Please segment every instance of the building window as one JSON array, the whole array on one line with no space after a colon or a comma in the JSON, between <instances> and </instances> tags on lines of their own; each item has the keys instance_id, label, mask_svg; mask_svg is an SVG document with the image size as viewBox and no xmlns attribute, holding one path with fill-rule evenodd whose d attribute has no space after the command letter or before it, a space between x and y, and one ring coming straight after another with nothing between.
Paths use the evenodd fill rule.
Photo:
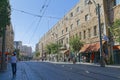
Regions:
<instances>
[{"instance_id":1,"label":"building window","mask_svg":"<svg viewBox=\"0 0 120 80\"><path fill-rule=\"evenodd\" d=\"M66 38L66 42L68 45L68 38Z\"/></svg>"},{"instance_id":2,"label":"building window","mask_svg":"<svg viewBox=\"0 0 120 80\"><path fill-rule=\"evenodd\" d=\"M78 19L77 22L77 26L81 25L80 24L80 19Z\"/></svg>"},{"instance_id":3,"label":"building window","mask_svg":"<svg viewBox=\"0 0 120 80\"><path fill-rule=\"evenodd\" d=\"M82 37L80 36L82 36L81 32L79 32L79 34L80 40Z\"/></svg>"},{"instance_id":4,"label":"building window","mask_svg":"<svg viewBox=\"0 0 120 80\"><path fill-rule=\"evenodd\" d=\"M91 18L90 17L89 14L85 15L85 21L87 21Z\"/></svg>"},{"instance_id":5,"label":"building window","mask_svg":"<svg viewBox=\"0 0 120 80\"><path fill-rule=\"evenodd\" d=\"M66 22L68 19L68 17L65 17Z\"/></svg>"},{"instance_id":6,"label":"building window","mask_svg":"<svg viewBox=\"0 0 120 80\"><path fill-rule=\"evenodd\" d=\"M86 39L86 31L84 31L84 39Z\"/></svg>"},{"instance_id":7,"label":"building window","mask_svg":"<svg viewBox=\"0 0 120 80\"><path fill-rule=\"evenodd\" d=\"M97 26L94 26L94 36L97 36Z\"/></svg>"},{"instance_id":8,"label":"building window","mask_svg":"<svg viewBox=\"0 0 120 80\"><path fill-rule=\"evenodd\" d=\"M86 5L84 6L88 5L88 1L90 0L85 0L84 4Z\"/></svg>"},{"instance_id":9,"label":"building window","mask_svg":"<svg viewBox=\"0 0 120 80\"><path fill-rule=\"evenodd\" d=\"M68 31L68 27L66 27L66 33Z\"/></svg>"},{"instance_id":10,"label":"building window","mask_svg":"<svg viewBox=\"0 0 120 80\"><path fill-rule=\"evenodd\" d=\"M72 31L73 28L73 24L70 25Z\"/></svg>"},{"instance_id":11,"label":"building window","mask_svg":"<svg viewBox=\"0 0 120 80\"><path fill-rule=\"evenodd\" d=\"M78 36L76 32L76 38Z\"/></svg>"},{"instance_id":12,"label":"building window","mask_svg":"<svg viewBox=\"0 0 120 80\"><path fill-rule=\"evenodd\" d=\"M76 12L79 12L80 11L80 7L79 6L76 8Z\"/></svg>"},{"instance_id":13,"label":"building window","mask_svg":"<svg viewBox=\"0 0 120 80\"><path fill-rule=\"evenodd\" d=\"M62 30L62 35L64 32L64 30Z\"/></svg>"},{"instance_id":14,"label":"building window","mask_svg":"<svg viewBox=\"0 0 120 80\"><path fill-rule=\"evenodd\" d=\"M101 26L101 33L104 33L104 23L102 23Z\"/></svg>"},{"instance_id":15,"label":"building window","mask_svg":"<svg viewBox=\"0 0 120 80\"><path fill-rule=\"evenodd\" d=\"M73 12L71 12L70 15L70 17L73 17Z\"/></svg>"},{"instance_id":16,"label":"building window","mask_svg":"<svg viewBox=\"0 0 120 80\"><path fill-rule=\"evenodd\" d=\"M88 29L88 36L90 39L91 35L91 29Z\"/></svg>"}]
</instances>

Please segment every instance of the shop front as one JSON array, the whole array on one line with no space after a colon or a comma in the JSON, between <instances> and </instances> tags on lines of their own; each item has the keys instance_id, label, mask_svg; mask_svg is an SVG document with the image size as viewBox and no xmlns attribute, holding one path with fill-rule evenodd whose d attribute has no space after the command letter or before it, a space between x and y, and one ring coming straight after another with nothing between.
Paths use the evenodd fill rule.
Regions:
<instances>
[{"instance_id":1,"label":"shop front","mask_svg":"<svg viewBox=\"0 0 120 80\"><path fill-rule=\"evenodd\" d=\"M113 50L114 60L114 64L120 64L120 45L115 45L114 47L113 45Z\"/></svg>"},{"instance_id":2,"label":"shop front","mask_svg":"<svg viewBox=\"0 0 120 80\"><path fill-rule=\"evenodd\" d=\"M81 48L80 53L81 57L80 57L82 62L95 63L99 63L100 59L100 42L95 42L97 43L86 44ZM107 42L106 44L106 41L102 41L103 46L106 46ZM106 47L103 47L103 50L106 51Z\"/></svg>"}]
</instances>

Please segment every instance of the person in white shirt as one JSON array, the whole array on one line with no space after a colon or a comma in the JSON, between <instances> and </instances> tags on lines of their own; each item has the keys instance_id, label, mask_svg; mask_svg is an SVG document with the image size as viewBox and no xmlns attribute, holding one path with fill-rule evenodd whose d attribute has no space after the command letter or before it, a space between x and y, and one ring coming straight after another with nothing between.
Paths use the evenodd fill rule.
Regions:
<instances>
[{"instance_id":1,"label":"person in white shirt","mask_svg":"<svg viewBox=\"0 0 120 80\"><path fill-rule=\"evenodd\" d=\"M12 72L14 78L16 76L17 66L17 60L16 53L14 51L11 57L11 60Z\"/></svg>"}]
</instances>

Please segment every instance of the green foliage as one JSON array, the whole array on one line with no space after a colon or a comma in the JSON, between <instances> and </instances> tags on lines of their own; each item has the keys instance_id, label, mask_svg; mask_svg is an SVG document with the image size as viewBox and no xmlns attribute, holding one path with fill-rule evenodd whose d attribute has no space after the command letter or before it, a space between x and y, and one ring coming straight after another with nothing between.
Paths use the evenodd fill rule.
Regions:
<instances>
[{"instance_id":1,"label":"green foliage","mask_svg":"<svg viewBox=\"0 0 120 80\"><path fill-rule=\"evenodd\" d=\"M69 42L71 50L73 50L75 52L79 52L79 51L83 45L83 42L80 41L80 37L76 36L76 37L70 39L70 42Z\"/></svg>"},{"instance_id":2,"label":"green foliage","mask_svg":"<svg viewBox=\"0 0 120 80\"><path fill-rule=\"evenodd\" d=\"M10 18L11 10L9 2L9 0L1 0L0 3L0 28L5 27L7 27L5 26L10 24Z\"/></svg>"},{"instance_id":3,"label":"green foliage","mask_svg":"<svg viewBox=\"0 0 120 80\"><path fill-rule=\"evenodd\" d=\"M16 54L19 59L20 56L20 50L19 49L15 49Z\"/></svg>"},{"instance_id":4,"label":"green foliage","mask_svg":"<svg viewBox=\"0 0 120 80\"><path fill-rule=\"evenodd\" d=\"M119 42L120 44L120 19L117 19L113 24L111 28L111 31L114 37L115 37L115 41Z\"/></svg>"},{"instance_id":5,"label":"green foliage","mask_svg":"<svg viewBox=\"0 0 120 80\"><path fill-rule=\"evenodd\" d=\"M46 50L48 54L51 54L51 45L50 44L46 46Z\"/></svg>"},{"instance_id":6,"label":"green foliage","mask_svg":"<svg viewBox=\"0 0 120 80\"><path fill-rule=\"evenodd\" d=\"M38 57L39 57L40 53L41 52L35 52L35 56Z\"/></svg>"},{"instance_id":7,"label":"green foliage","mask_svg":"<svg viewBox=\"0 0 120 80\"><path fill-rule=\"evenodd\" d=\"M59 47L60 49L61 45L56 43L51 43L46 46L46 50L48 54L55 54L59 52Z\"/></svg>"}]
</instances>

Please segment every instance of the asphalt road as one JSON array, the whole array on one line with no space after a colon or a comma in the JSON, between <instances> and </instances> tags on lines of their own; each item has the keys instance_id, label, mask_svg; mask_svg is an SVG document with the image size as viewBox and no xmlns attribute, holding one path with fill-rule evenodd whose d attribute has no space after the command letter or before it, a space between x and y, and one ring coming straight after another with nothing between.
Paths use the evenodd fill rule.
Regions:
<instances>
[{"instance_id":1,"label":"asphalt road","mask_svg":"<svg viewBox=\"0 0 120 80\"><path fill-rule=\"evenodd\" d=\"M120 68L109 68L107 67L103 68L105 67L94 66L79 64L59 64L44 62L21 62L20 65L21 63L24 73L25 75L26 73L27 80L120 80Z\"/></svg>"}]
</instances>

